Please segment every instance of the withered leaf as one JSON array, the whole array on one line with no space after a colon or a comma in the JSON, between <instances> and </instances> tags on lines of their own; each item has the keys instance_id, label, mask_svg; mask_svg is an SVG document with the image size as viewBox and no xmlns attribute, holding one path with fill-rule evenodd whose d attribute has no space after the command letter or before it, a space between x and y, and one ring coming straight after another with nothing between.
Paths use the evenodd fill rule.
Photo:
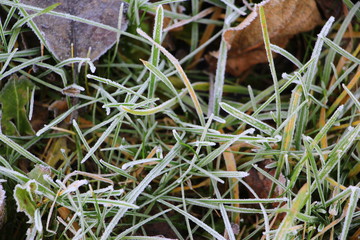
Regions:
<instances>
[{"instance_id":1,"label":"withered leaf","mask_svg":"<svg viewBox=\"0 0 360 240\"><path fill-rule=\"evenodd\" d=\"M282 47L286 46L289 39L296 34L302 32L309 31L317 25L321 23L321 17L316 5L315 0L266 0L255 6L253 12L239 25L233 28L230 28L224 32L223 37L229 48L227 64L227 71L233 75L237 76L250 67L258 63L267 62L267 59L263 44L263 39L258 7L261 4L264 8L269 35L272 43Z\"/></svg>"},{"instance_id":2,"label":"withered leaf","mask_svg":"<svg viewBox=\"0 0 360 240\"><path fill-rule=\"evenodd\" d=\"M96 60L110 48L117 41L117 33L113 31L108 30L88 24L71 20L69 19L48 14L43 14L32 19L36 26L40 31L45 41L49 51L52 52L57 59L62 60L72 57L88 57L89 48L91 49L90 56L90 60ZM123 2L119 0L81 0L77 1L67 0L21 0L22 3L36 7L42 8L46 8L56 3L61 3L54 11L68 14L97 22L106 25L117 28L119 19L120 7ZM121 24L121 30L125 30L127 26L127 21L123 13L123 20ZM124 12L127 11L128 4L124 2ZM73 44L73 56L71 53L71 44ZM26 11L30 14L34 14L34 11Z\"/></svg>"},{"instance_id":3,"label":"withered leaf","mask_svg":"<svg viewBox=\"0 0 360 240\"><path fill-rule=\"evenodd\" d=\"M249 174L248 176L244 178L244 180L255 192L259 198L267 198L270 192L273 183L269 178L265 177L262 173L258 171L254 168L253 168L249 170ZM257 163L258 167L267 172L270 176L275 176L276 169L274 168L270 169L266 167L274 162L268 159L264 159L266 160ZM275 190L272 197L278 197L282 195L284 191L280 186L276 186ZM280 174L278 181L284 185L285 185L286 181L286 180L283 174ZM277 203L276 203L271 204L275 207L279 204ZM249 194L253 197L254 197L252 193Z\"/></svg>"}]
</instances>

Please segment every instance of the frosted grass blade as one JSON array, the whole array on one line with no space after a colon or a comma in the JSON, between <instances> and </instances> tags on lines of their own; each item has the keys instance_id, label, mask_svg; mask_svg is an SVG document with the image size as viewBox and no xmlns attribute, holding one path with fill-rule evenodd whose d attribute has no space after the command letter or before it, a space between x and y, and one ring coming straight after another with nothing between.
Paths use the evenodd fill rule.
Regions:
<instances>
[{"instance_id":1,"label":"frosted grass blade","mask_svg":"<svg viewBox=\"0 0 360 240\"><path fill-rule=\"evenodd\" d=\"M265 133L271 136L273 136L273 135L276 130L272 127L253 117L244 113L237 109L223 102L221 103L220 104L221 108L231 115L244 122Z\"/></svg>"}]
</instances>

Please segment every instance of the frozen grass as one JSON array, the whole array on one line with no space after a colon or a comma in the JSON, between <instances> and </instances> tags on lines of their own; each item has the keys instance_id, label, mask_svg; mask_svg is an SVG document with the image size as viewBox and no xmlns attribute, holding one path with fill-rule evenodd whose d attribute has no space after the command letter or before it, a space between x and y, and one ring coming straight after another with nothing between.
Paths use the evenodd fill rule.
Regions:
<instances>
[{"instance_id":1,"label":"frozen grass","mask_svg":"<svg viewBox=\"0 0 360 240\"><path fill-rule=\"evenodd\" d=\"M0 22L0 86L13 74L25 75L38 87L28 90L32 100L26 105L27 115L39 120L33 102L48 103L63 97L71 107L54 118L46 119L43 127L33 136L10 136L0 132L0 176L7 181L2 183L7 195L7 220L0 235L6 237L41 239L165 239L149 234L149 222L153 223L158 235L165 235L169 228L178 239L354 239L360 237L359 184L360 161L359 86L359 40L354 38L351 45L343 45L342 40L350 25L358 32L360 25L354 21L359 15L359 3L343 2L350 8L346 18L336 23L332 18L327 21L314 41L306 42L312 50L311 57L302 62L285 50L271 44L267 36L266 17L261 11L264 39L274 85L257 89L262 83L246 87L239 85L225 74L227 51L225 41L219 41L219 56L213 87L209 84L208 75L198 70L186 69L206 46L214 45L223 30L231 26L247 7L237 8L233 0L207 0L207 4L222 7L224 14L224 21L210 19L211 9L203 10L198 0L187 1L165 0L152 3L146 0L129 1L129 28L126 32L81 18L54 12L51 7L44 10L27 6L17 1L0 0L3 10L7 14ZM118 33L119 43L94 66L88 59L74 58L57 64L49 53L41 57L40 48L17 49L21 34L29 30L25 22L31 24L32 16L24 15L24 8L40 11L99 26ZM184 27L191 52L179 59L161 45L173 24ZM244 181L251 168L257 169L272 186L267 198L260 198L252 187ZM71 63L83 65L78 84L86 89L78 94L80 103L72 106L71 96L63 96L63 89L73 84ZM284 73L280 79L270 51L276 52L295 64L299 69ZM203 29L207 24L213 24L220 30L199 44ZM274 175L256 165L266 159L274 160L268 167L275 168ZM66 119L75 111L81 112L79 119L70 122ZM184 5L192 8L188 15L176 11ZM253 193L254 198L243 197L246 190ZM235 99L233 93L242 93L241 100ZM279 187L284 194L272 195ZM48 81L50 75L58 81ZM19 11L27 18L19 17ZM88 127L82 122L86 118Z\"/></svg>"}]
</instances>

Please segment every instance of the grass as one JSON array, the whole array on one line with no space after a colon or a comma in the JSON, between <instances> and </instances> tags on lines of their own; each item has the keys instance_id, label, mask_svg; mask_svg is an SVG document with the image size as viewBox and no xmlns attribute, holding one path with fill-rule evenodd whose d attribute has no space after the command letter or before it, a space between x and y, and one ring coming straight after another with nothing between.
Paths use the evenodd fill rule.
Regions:
<instances>
[{"instance_id":1,"label":"grass","mask_svg":"<svg viewBox=\"0 0 360 240\"><path fill-rule=\"evenodd\" d=\"M349 11L339 22L331 18L320 28L302 35L311 54L302 62L288 51L272 44L267 34L266 17L260 8L261 19L269 65L265 64L266 72L248 71L248 76L239 84L237 79L226 74L227 45L220 37L222 32L238 22L247 7L237 8L232 0L185 1L165 0L152 3L145 0L129 1L128 30L124 31L81 18L54 12L51 7L46 9L31 9L102 27L117 33L119 43L94 64L86 58L73 58L58 63L47 50L43 56L39 47L23 48L24 35L31 32L26 23L32 24L31 17L23 13L30 7L17 1L0 0L3 17L0 22L0 85L3 90L13 74L26 77L37 87L30 89L17 89L15 97L1 101L2 105L25 98L27 103L20 112L42 124L32 135L0 133L0 173L2 186L6 192L6 221L2 227L1 238L30 239L146 239L356 239L360 236L359 185L360 160L359 43L358 38L344 37L345 33L359 33L359 4L343 1ZM197 61L205 49L220 49L213 83L209 83L209 75ZM78 104L71 96L63 94L65 88L76 82L72 78L75 64L81 66L77 84L85 88L77 94ZM49 104L62 99L69 106L54 116L47 114ZM281 63L272 57L272 52L276 52L292 63L285 73L280 73ZM213 18L209 14L216 5L224 14L222 18ZM169 50L164 44L171 39L184 49ZM181 32L163 31L172 24L183 27ZM252 182L247 179L257 174L262 175ZM73 121L68 120L76 112L80 115ZM182 53L178 50L186 51L179 60L174 55ZM179 13L182 6L192 10ZM17 128L19 116L12 121ZM269 160L265 168L260 165Z\"/></svg>"}]
</instances>

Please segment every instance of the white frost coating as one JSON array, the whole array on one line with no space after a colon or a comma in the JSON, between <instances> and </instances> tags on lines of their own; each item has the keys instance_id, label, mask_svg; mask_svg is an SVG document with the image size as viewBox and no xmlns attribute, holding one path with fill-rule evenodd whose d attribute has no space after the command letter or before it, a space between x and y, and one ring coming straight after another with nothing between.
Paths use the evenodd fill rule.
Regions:
<instances>
[{"instance_id":1,"label":"white frost coating","mask_svg":"<svg viewBox=\"0 0 360 240\"><path fill-rule=\"evenodd\" d=\"M291 77L291 75L284 72L285 73L282 73L281 77L284 79L290 79Z\"/></svg>"},{"instance_id":2,"label":"white frost coating","mask_svg":"<svg viewBox=\"0 0 360 240\"><path fill-rule=\"evenodd\" d=\"M144 163L152 162L156 161L160 161L162 159L158 158L147 158L149 159L145 159L137 160L123 164L121 168L123 169L121 170L124 170L130 167L131 166L132 166Z\"/></svg>"},{"instance_id":3,"label":"white frost coating","mask_svg":"<svg viewBox=\"0 0 360 240\"><path fill-rule=\"evenodd\" d=\"M297 85L301 85L302 87L302 82L299 80L294 80L293 83ZM294 91L294 90L293 89L293 91Z\"/></svg>"},{"instance_id":4,"label":"white frost coating","mask_svg":"<svg viewBox=\"0 0 360 240\"><path fill-rule=\"evenodd\" d=\"M226 122L226 120L217 116L213 116L213 120L214 120L220 123L225 124Z\"/></svg>"},{"instance_id":5,"label":"white frost coating","mask_svg":"<svg viewBox=\"0 0 360 240\"><path fill-rule=\"evenodd\" d=\"M96 68L94 64L92 64L94 63L90 61L88 64L89 64L90 70L93 74L96 70Z\"/></svg>"},{"instance_id":6,"label":"white frost coating","mask_svg":"<svg viewBox=\"0 0 360 240\"><path fill-rule=\"evenodd\" d=\"M346 212L346 216L344 221L342 231L340 236L339 239L348 239L347 235L348 235L353 216L354 216L354 212L356 211L357 203L359 199L360 190L359 187L349 186L351 187L347 187L351 190L351 196L350 194L348 208Z\"/></svg>"},{"instance_id":7,"label":"white frost coating","mask_svg":"<svg viewBox=\"0 0 360 240\"><path fill-rule=\"evenodd\" d=\"M318 35L319 38L323 38L327 35L331 28L332 24L335 20L335 19L332 15L327 22L327 24L325 24L322 30Z\"/></svg>"},{"instance_id":8,"label":"white frost coating","mask_svg":"<svg viewBox=\"0 0 360 240\"><path fill-rule=\"evenodd\" d=\"M37 232L35 228L33 227L29 228L28 228L26 232L27 237L26 240L31 240L35 239L36 233Z\"/></svg>"},{"instance_id":9,"label":"white frost coating","mask_svg":"<svg viewBox=\"0 0 360 240\"><path fill-rule=\"evenodd\" d=\"M344 107L344 105L340 105L337 110L339 111L343 111Z\"/></svg>"},{"instance_id":10,"label":"white frost coating","mask_svg":"<svg viewBox=\"0 0 360 240\"><path fill-rule=\"evenodd\" d=\"M3 189L1 182L0 185L0 222L3 222L3 217L5 210L5 205L6 193Z\"/></svg>"},{"instance_id":11,"label":"white frost coating","mask_svg":"<svg viewBox=\"0 0 360 240\"><path fill-rule=\"evenodd\" d=\"M55 180L55 181L59 186L60 187L64 189L67 187L58 179Z\"/></svg>"},{"instance_id":12,"label":"white frost coating","mask_svg":"<svg viewBox=\"0 0 360 240\"><path fill-rule=\"evenodd\" d=\"M104 108L106 110L106 114L107 116L110 115L110 111L111 112L109 107L105 105L103 105L102 108Z\"/></svg>"},{"instance_id":13,"label":"white frost coating","mask_svg":"<svg viewBox=\"0 0 360 240\"><path fill-rule=\"evenodd\" d=\"M348 130L349 132L354 130L354 127L350 126L347 128L347 132Z\"/></svg>"},{"instance_id":14,"label":"white frost coating","mask_svg":"<svg viewBox=\"0 0 360 240\"><path fill-rule=\"evenodd\" d=\"M281 141L282 137L281 135L277 135L274 137L276 140L277 141Z\"/></svg>"},{"instance_id":15,"label":"white frost coating","mask_svg":"<svg viewBox=\"0 0 360 240\"><path fill-rule=\"evenodd\" d=\"M313 140L310 136L302 135L303 140L307 141L308 142L314 141Z\"/></svg>"},{"instance_id":16,"label":"white frost coating","mask_svg":"<svg viewBox=\"0 0 360 240\"><path fill-rule=\"evenodd\" d=\"M241 171L215 171L213 172L209 172L212 174L218 177L235 178L241 178L239 179L249 176L249 173Z\"/></svg>"},{"instance_id":17,"label":"white frost coating","mask_svg":"<svg viewBox=\"0 0 360 240\"><path fill-rule=\"evenodd\" d=\"M101 193L109 191L113 191L114 190L113 185L109 185L108 187L95 190L92 191L95 193ZM123 193L123 191L125 190L121 189Z\"/></svg>"},{"instance_id":18,"label":"white frost coating","mask_svg":"<svg viewBox=\"0 0 360 240\"><path fill-rule=\"evenodd\" d=\"M79 216L80 217L84 216L82 212L78 210L79 211L75 211L77 212L73 215L75 216Z\"/></svg>"},{"instance_id":19,"label":"white frost coating","mask_svg":"<svg viewBox=\"0 0 360 240\"><path fill-rule=\"evenodd\" d=\"M54 182L50 175L46 174L44 174L43 177L43 179L47 182L52 185L53 183L54 185Z\"/></svg>"},{"instance_id":20,"label":"white frost coating","mask_svg":"<svg viewBox=\"0 0 360 240\"><path fill-rule=\"evenodd\" d=\"M277 162L273 162L268 164L263 168L267 169L271 169L276 167L277 166Z\"/></svg>"},{"instance_id":21,"label":"white frost coating","mask_svg":"<svg viewBox=\"0 0 360 240\"><path fill-rule=\"evenodd\" d=\"M83 239L82 238L83 236L82 231L83 233L82 228L80 228L76 233L74 237L73 236L73 240Z\"/></svg>"},{"instance_id":22,"label":"white frost coating","mask_svg":"<svg viewBox=\"0 0 360 240\"><path fill-rule=\"evenodd\" d=\"M39 208L38 207L35 211L34 216L34 223L35 227L39 233L42 233L43 231L43 227L41 219L41 216Z\"/></svg>"},{"instance_id":23,"label":"white frost coating","mask_svg":"<svg viewBox=\"0 0 360 240\"><path fill-rule=\"evenodd\" d=\"M52 180L52 178L47 174L46 174L42 175L42 176L44 180L50 179L51 182Z\"/></svg>"},{"instance_id":24,"label":"white frost coating","mask_svg":"<svg viewBox=\"0 0 360 240\"><path fill-rule=\"evenodd\" d=\"M107 187L95 190L90 190L85 193L81 194L83 196L92 196L93 193L98 194L104 193L107 192L111 191L110 192L114 191L113 187L114 186L110 185ZM121 195L124 191L123 189L118 190L120 191L122 190L122 193L118 195Z\"/></svg>"},{"instance_id":25,"label":"white frost coating","mask_svg":"<svg viewBox=\"0 0 360 240\"><path fill-rule=\"evenodd\" d=\"M206 141L197 141L193 142L187 144L193 146L197 146L197 147L201 145L204 146L215 146L216 144L217 143Z\"/></svg>"},{"instance_id":26,"label":"white frost coating","mask_svg":"<svg viewBox=\"0 0 360 240\"><path fill-rule=\"evenodd\" d=\"M108 186L108 187L95 190L90 190L85 193L82 193L81 196L87 196L92 197L95 192L95 194L99 194L106 193L103 195L110 196L120 196L124 194L125 190L123 189L115 190L114 192L114 189L112 185Z\"/></svg>"},{"instance_id":27,"label":"white frost coating","mask_svg":"<svg viewBox=\"0 0 360 240\"><path fill-rule=\"evenodd\" d=\"M250 128L246 130L239 135L243 136L241 135L253 134L255 132L255 128Z\"/></svg>"},{"instance_id":28,"label":"white frost coating","mask_svg":"<svg viewBox=\"0 0 360 240\"><path fill-rule=\"evenodd\" d=\"M248 172L238 171L237 173L242 176L240 177L242 178L246 177L250 175Z\"/></svg>"},{"instance_id":29,"label":"white frost coating","mask_svg":"<svg viewBox=\"0 0 360 240\"><path fill-rule=\"evenodd\" d=\"M351 190L353 194L355 191L360 191L360 187L353 186L349 186L348 189L352 189Z\"/></svg>"},{"instance_id":30,"label":"white frost coating","mask_svg":"<svg viewBox=\"0 0 360 240\"><path fill-rule=\"evenodd\" d=\"M338 213L335 207L330 207L329 211L328 211L330 215L335 216L338 214Z\"/></svg>"},{"instance_id":31,"label":"white frost coating","mask_svg":"<svg viewBox=\"0 0 360 240\"><path fill-rule=\"evenodd\" d=\"M156 153L159 158L164 158L163 155L163 148L162 150L161 146L158 146L156 150Z\"/></svg>"},{"instance_id":32,"label":"white frost coating","mask_svg":"<svg viewBox=\"0 0 360 240\"><path fill-rule=\"evenodd\" d=\"M33 87L30 99L30 103L29 116L29 120L32 120L33 113L34 101L34 95L36 87Z\"/></svg>"},{"instance_id":33,"label":"white frost coating","mask_svg":"<svg viewBox=\"0 0 360 240\"><path fill-rule=\"evenodd\" d=\"M62 195L63 195L67 193L76 191L80 187L83 185L89 184L87 180L77 180L75 181L68 186L61 194Z\"/></svg>"},{"instance_id":34,"label":"white frost coating","mask_svg":"<svg viewBox=\"0 0 360 240\"><path fill-rule=\"evenodd\" d=\"M87 63L89 65L90 69L90 70L93 74L96 70L96 67L95 66L91 60L90 58L81 58L83 59L79 62L78 67L78 71L80 74L81 68L81 66L85 63ZM89 47L89 52L91 52L91 47Z\"/></svg>"}]
</instances>

